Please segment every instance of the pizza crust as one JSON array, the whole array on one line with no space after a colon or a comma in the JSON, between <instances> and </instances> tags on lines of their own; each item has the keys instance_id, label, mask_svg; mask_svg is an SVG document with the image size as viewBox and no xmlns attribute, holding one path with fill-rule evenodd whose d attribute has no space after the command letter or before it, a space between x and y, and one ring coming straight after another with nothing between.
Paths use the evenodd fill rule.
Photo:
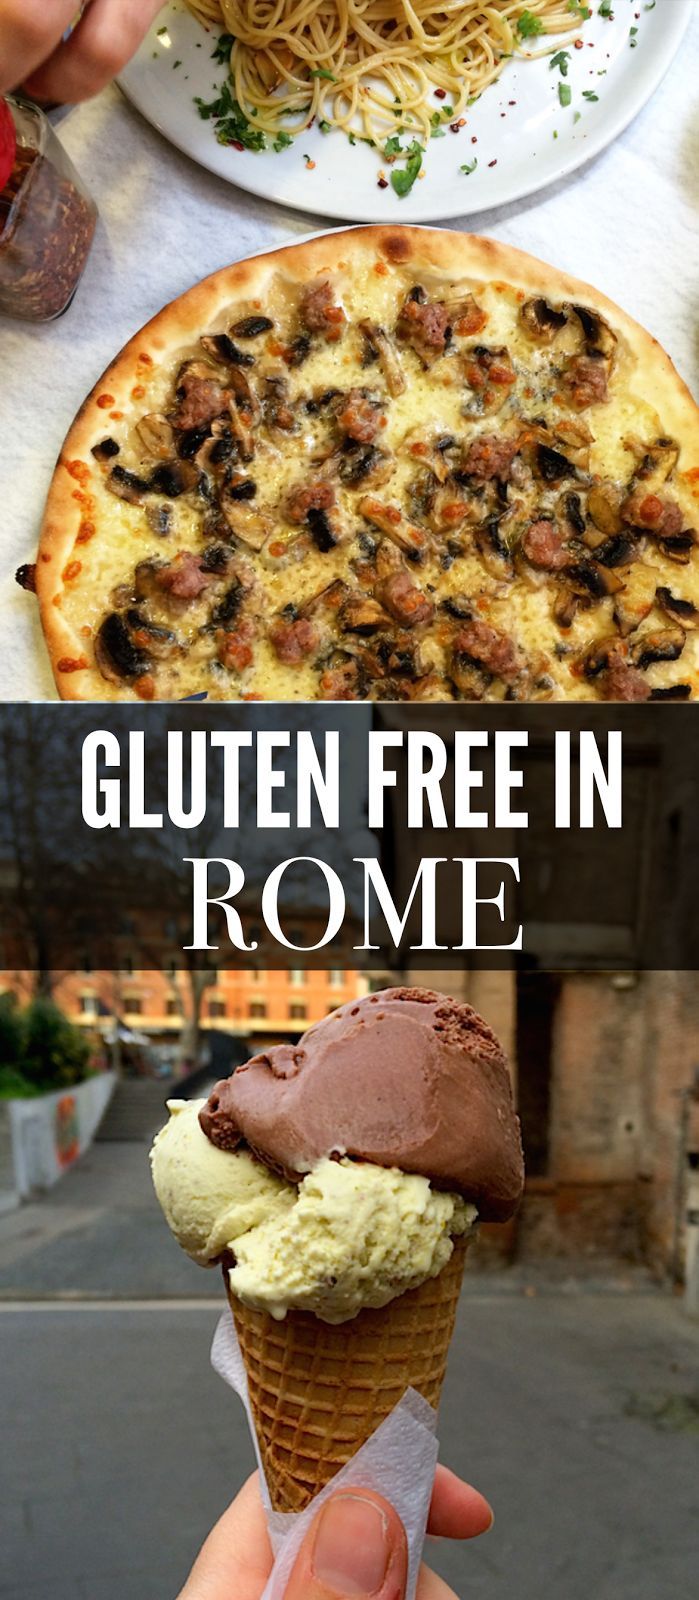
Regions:
<instances>
[{"instance_id":1,"label":"pizza crust","mask_svg":"<svg viewBox=\"0 0 699 1600\"><path fill-rule=\"evenodd\" d=\"M175 360L180 351L217 323L234 302L248 299L262 301L279 274L299 290L328 275L336 280L341 293L344 274L355 281L381 263L388 273L414 270L429 291L431 277L442 282L445 276L477 293L479 284L497 283L556 302L582 302L607 320L627 351L625 396L651 403L662 419L664 429L682 446L678 470L699 502L699 409L663 347L649 333L597 289L498 240L446 230L404 226L367 226L338 231L235 263L212 274L164 308L130 340L98 380L72 423L55 467L40 535L35 581L42 625L59 696L68 700L134 699L134 691L125 684L116 691L87 660L84 640L61 611L62 596L84 544L100 538L99 524L91 533L91 493L104 480L90 449L109 431L109 423L144 414L147 385L154 370Z\"/></svg>"}]
</instances>

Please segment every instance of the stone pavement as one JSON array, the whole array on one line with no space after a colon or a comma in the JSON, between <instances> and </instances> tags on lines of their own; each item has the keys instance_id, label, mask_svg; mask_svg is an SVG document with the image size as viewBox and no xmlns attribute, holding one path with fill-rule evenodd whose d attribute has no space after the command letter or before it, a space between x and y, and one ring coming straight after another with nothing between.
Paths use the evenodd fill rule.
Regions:
<instances>
[{"instance_id":1,"label":"stone pavement","mask_svg":"<svg viewBox=\"0 0 699 1600\"><path fill-rule=\"evenodd\" d=\"M443 1458L488 1493L497 1512L494 1530L469 1546L435 1545L429 1557L465 1600L680 1600L695 1600L699 1542L696 1489L699 1478L699 1420L687 1397L698 1394L699 1329L686 1322L676 1301L636 1294L528 1296L475 1291L464 1300L451 1357L440 1427ZM209 1368L208 1352L219 1309L207 1305L163 1302L160 1307L38 1305L22 1310L0 1309L0 1334L3 1538L0 1547L1 1600L173 1600L204 1534L251 1467L251 1449L241 1407ZM678 1398L667 1430L636 1415L639 1394Z\"/></svg>"},{"instance_id":2,"label":"stone pavement","mask_svg":"<svg viewBox=\"0 0 699 1600\"><path fill-rule=\"evenodd\" d=\"M169 1238L150 1191L144 1145L97 1146L49 1198L0 1219L0 1498L3 1532L0 1542L0 1600L174 1600L202 1538L253 1464L243 1409L209 1367L209 1347L221 1304L218 1278L189 1264ZM556 1282L532 1271L468 1277L451 1355L440 1425L443 1459L479 1484L496 1508L495 1529L472 1546L433 1546L429 1557L464 1600L659 1600L695 1600L699 1565L699 1324L688 1322L677 1300L634 1283Z\"/></svg>"}]
</instances>

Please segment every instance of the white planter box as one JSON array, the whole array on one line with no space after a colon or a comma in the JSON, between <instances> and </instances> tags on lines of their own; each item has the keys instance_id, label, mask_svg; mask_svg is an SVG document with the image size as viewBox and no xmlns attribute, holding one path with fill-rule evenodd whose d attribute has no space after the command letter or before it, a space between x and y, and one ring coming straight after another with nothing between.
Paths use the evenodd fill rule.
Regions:
<instances>
[{"instance_id":1,"label":"white planter box","mask_svg":"<svg viewBox=\"0 0 699 1600\"><path fill-rule=\"evenodd\" d=\"M46 1190L56 1183L90 1144L116 1085L116 1073L103 1072L74 1087L29 1099L16 1099L5 1102L9 1113L14 1171L14 1187L21 1197L27 1197L34 1189Z\"/></svg>"}]
</instances>

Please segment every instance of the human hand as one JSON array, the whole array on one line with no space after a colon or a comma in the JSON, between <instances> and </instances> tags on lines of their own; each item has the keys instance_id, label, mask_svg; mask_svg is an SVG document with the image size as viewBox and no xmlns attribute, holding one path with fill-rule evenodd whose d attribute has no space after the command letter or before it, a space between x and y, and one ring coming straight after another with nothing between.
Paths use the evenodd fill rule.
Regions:
<instances>
[{"instance_id":1,"label":"human hand","mask_svg":"<svg viewBox=\"0 0 699 1600\"><path fill-rule=\"evenodd\" d=\"M348 1488L331 1494L314 1519L300 1547L284 1600L357 1600L371 1596L375 1600L403 1600L407 1577L407 1541L401 1520L388 1502L370 1490ZM250 1478L209 1535L178 1600L260 1600L273 1563L256 1473ZM494 1516L485 1498L441 1465L437 1468L428 1526L431 1535L466 1540L489 1530ZM416 1600L457 1600L452 1591L439 1577L422 1566Z\"/></svg>"},{"instance_id":2,"label":"human hand","mask_svg":"<svg viewBox=\"0 0 699 1600\"><path fill-rule=\"evenodd\" d=\"M80 0L0 0L0 93L19 87L38 100L73 103L93 96L116 75L134 53L161 7L164 0L91 0L71 37L64 41L64 36L80 9Z\"/></svg>"}]
</instances>

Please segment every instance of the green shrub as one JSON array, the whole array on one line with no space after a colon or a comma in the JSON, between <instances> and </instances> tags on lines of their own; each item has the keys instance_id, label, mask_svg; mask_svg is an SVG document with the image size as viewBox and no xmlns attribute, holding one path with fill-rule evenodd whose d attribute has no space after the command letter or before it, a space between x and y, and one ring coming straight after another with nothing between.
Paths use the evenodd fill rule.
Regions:
<instances>
[{"instance_id":1,"label":"green shrub","mask_svg":"<svg viewBox=\"0 0 699 1600\"><path fill-rule=\"evenodd\" d=\"M90 1045L80 1029L70 1022L53 1002L39 996L22 1009L13 995L1 995L0 1000L0 1094L4 1099L12 1095L19 1097L71 1087L84 1079L88 1073Z\"/></svg>"}]
</instances>

